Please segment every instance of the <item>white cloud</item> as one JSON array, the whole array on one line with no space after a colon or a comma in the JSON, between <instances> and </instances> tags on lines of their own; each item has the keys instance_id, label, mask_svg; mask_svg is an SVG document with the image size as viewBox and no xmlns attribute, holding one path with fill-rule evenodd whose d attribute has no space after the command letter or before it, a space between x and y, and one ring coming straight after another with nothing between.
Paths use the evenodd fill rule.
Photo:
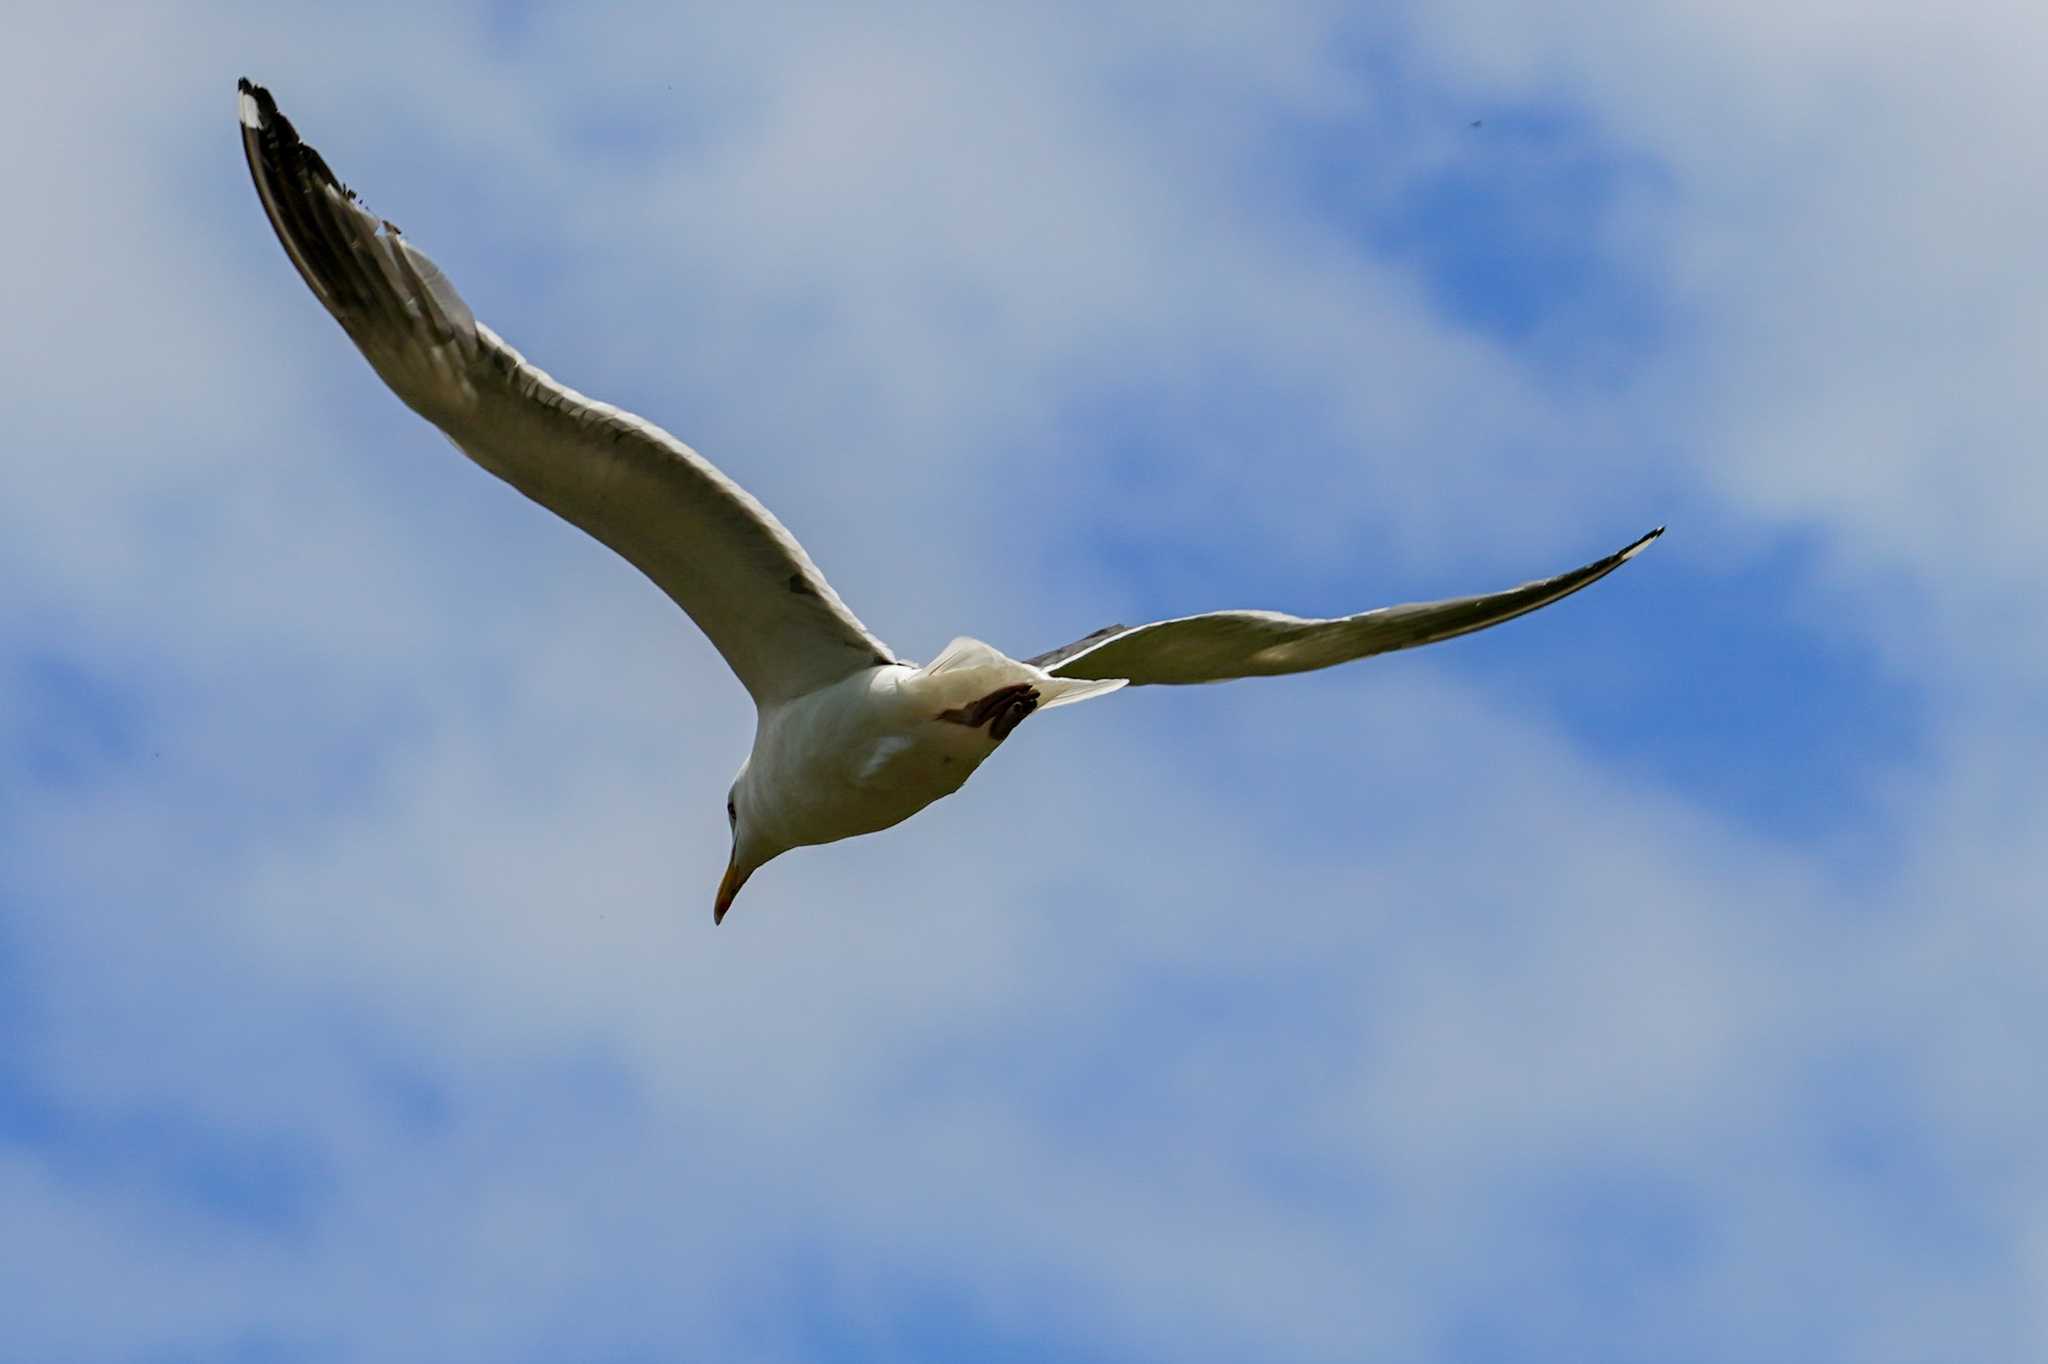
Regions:
<instances>
[{"instance_id":1,"label":"white cloud","mask_svg":"<svg viewBox=\"0 0 2048 1364\"><path fill-rule=\"evenodd\" d=\"M2048 36L2039 11L1981 4L1939 14L1909 6L1636 6L1585 4L1529 13L1480 1L1432 7L1412 37L1449 79L1503 99L1560 99L1587 110L1615 137L1657 157L1678 187L1670 215L1651 242L1692 326L1692 343L1675 351L1656 389L1683 431L1693 473L1758 516L1820 524L1859 577L1888 591L1901 571L1938 600L1933 619L1917 621L1913 644L1939 646L1953 662L1977 649L1978 630L2002 621L2037 656L2040 638L2016 612L2042 567L2028 509L2042 500L2034 444L2048 414L2034 376L2048 300L2029 259L2048 219L2032 54ZM1879 601L1865 604L1878 636L1899 634Z\"/></svg>"}]
</instances>

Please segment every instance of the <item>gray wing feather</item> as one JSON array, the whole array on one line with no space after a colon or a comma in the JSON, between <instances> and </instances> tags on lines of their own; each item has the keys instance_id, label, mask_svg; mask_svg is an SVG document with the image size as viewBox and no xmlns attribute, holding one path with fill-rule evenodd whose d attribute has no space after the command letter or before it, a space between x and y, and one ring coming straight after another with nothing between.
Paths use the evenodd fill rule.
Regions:
<instances>
[{"instance_id":1,"label":"gray wing feather","mask_svg":"<svg viewBox=\"0 0 2048 1364\"><path fill-rule=\"evenodd\" d=\"M1388 607L1336 619L1310 619L1263 611L1226 611L1100 631L1033 661L1053 675L1086 679L1126 678L1131 685L1204 683L1315 670L1371 655L1419 646L1484 629L1551 604L1605 577L1661 535L1660 526L1622 550L1573 571L1497 593Z\"/></svg>"},{"instance_id":2,"label":"gray wing feather","mask_svg":"<svg viewBox=\"0 0 2048 1364\"><path fill-rule=\"evenodd\" d=\"M787 699L895 657L848 609L792 535L757 501L697 453L657 426L557 383L478 321L439 269L391 224L368 212L299 136L266 90L245 80L239 86L243 144L259 198L284 249L306 283L397 396L440 429L473 461L623 555L684 609L716 646L759 704Z\"/></svg>"},{"instance_id":3,"label":"gray wing feather","mask_svg":"<svg viewBox=\"0 0 2048 1364\"><path fill-rule=\"evenodd\" d=\"M1023 660L1027 664L1052 672L1057 672L1057 665L1089 649L1099 643L1128 631L1133 628L1120 623L1095 631L1081 639L1042 654Z\"/></svg>"}]
</instances>

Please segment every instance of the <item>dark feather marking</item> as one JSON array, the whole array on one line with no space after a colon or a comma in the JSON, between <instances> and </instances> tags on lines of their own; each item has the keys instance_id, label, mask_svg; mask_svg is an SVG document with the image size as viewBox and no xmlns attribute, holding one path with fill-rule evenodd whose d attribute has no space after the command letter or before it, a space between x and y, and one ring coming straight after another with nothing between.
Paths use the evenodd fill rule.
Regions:
<instances>
[{"instance_id":1,"label":"dark feather marking","mask_svg":"<svg viewBox=\"0 0 2048 1364\"><path fill-rule=\"evenodd\" d=\"M800 573L792 573L787 580L787 588L792 594L819 597L818 593L814 586Z\"/></svg>"},{"instance_id":2,"label":"dark feather marking","mask_svg":"<svg viewBox=\"0 0 2048 1364\"><path fill-rule=\"evenodd\" d=\"M1036 689L1028 683L1018 683L998 689L965 707L949 709L938 714L936 719L977 729L987 725L992 739L999 743L1038 707L1040 697Z\"/></svg>"},{"instance_id":3,"label":"dark feather marking","mask_svg":"<svg viewBox=\"0 0 2048 1364\"><path fill-rule=\"evenodd\" d=\"M1039 696L1035 689L1026 689L1023 695L1009 698L993 717L990 727L991 738L999 744L1026 718L1035 710L1039 702Z\"/></svg>"}]
</instances>

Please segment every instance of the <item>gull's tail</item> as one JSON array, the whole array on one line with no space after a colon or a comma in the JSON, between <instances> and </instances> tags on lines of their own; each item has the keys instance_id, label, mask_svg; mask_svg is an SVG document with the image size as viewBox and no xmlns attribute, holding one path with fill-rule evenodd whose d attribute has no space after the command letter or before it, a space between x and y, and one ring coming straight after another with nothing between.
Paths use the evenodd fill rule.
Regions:
<instances>
[{"instance_id":1,"label":"gull's tail","mask_svg":"<svg viewBox=\"0 0 2048 1364\"><path fill-rule=\"evenodd\" d=\"M1126 686L1125 679L1086 679L1055 677L1033 665L1013 659L982 641L960 636L947 645L935 659L922 670L925 684L941 707L959 706L1007 686L1026 684L1037 693L1037 708L1048 709L1106 694Z\"/></svg>"}]
</instances>

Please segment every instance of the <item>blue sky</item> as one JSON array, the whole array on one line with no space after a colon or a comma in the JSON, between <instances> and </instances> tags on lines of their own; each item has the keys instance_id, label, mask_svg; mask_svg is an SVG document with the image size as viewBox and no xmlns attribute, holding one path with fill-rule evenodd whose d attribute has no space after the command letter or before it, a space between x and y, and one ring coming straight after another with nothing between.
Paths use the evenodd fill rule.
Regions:
<instances>
[{"instance_id":1,"label":"blue sky","mask_svg":"<svg viewBox=\"0 0 2048 1364\"><path fill-rule=\"evenodd\" d=\"M0 1360L606 1359L2015 1360L2048 1352L2048 1086L2042 1079L2043 679L2044 171L2034 71L2048 19L2005 7L1438 3L1422 6L833 7L264 5L35 13L1 57L14 284L0 327L9 492L0 513ZM964 631L1024 654L1109 623L1236 605L1325 613L1500 587L1577 564L1668 522L1655 551L1572 602L1475 638L1302 678L1135 693L1037 720L959 795L887 834L777 860L714 933L725 789L749 742L746 699L702 637L625 564L472 468L385 392L290 272L245 182L231 98L239 74L263 80L344 178L442 264L483 319L563 380L674 429L778 511L878 635L917 658Z\"/></svg>"}]
</instances>

